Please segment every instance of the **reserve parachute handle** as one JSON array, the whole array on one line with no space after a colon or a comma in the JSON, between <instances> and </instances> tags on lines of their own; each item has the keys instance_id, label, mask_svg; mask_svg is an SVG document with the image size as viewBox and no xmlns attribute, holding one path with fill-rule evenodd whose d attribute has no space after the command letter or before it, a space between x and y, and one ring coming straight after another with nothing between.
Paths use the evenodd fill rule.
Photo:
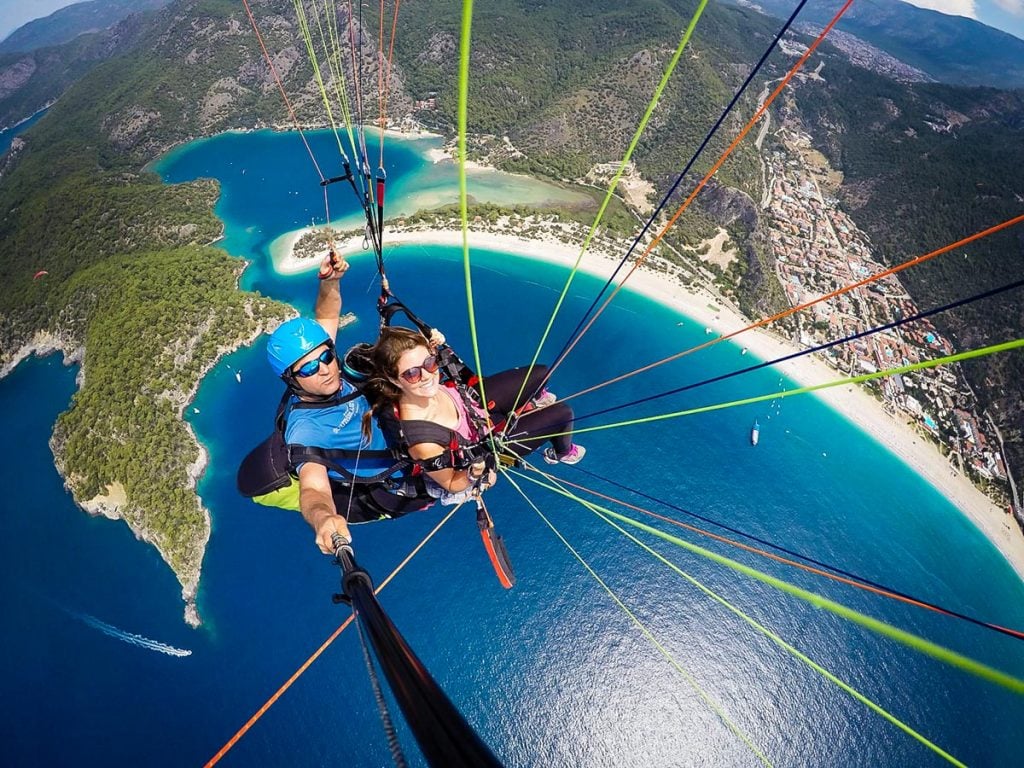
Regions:
<instances>
[{"instance_id":1,"label":"reserve parachute handle","mask_svg":"<svg viewBox=\"0 0 1024 768\"><path fill-rule=\"evenodd\" d=\"M343 602L350 602L361 626L369 637L375 656L428 764L434 768L501 768L501 764L448 698L387 615L377 600L370 575L357 564L350 542L339 534L332 536L337 563L342 569Z\"/></svg>"}]
</instances>

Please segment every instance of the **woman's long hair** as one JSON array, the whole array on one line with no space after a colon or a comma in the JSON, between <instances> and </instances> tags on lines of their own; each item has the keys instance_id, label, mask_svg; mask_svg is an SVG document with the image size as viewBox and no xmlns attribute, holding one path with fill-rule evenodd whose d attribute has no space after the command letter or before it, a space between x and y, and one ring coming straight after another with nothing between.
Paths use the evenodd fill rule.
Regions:
<instances>
[{"instance_id":1,"label":"woman's long hair","mask_svg":"<svg viewBox=\"0 0 1024 768\"><path fill-rule=\"evenodd\" d=\"M398 374L398 363L403 354L417 347L425 347L429 349L429 342L421 333L405 328L388 326L382 329L376 344L369 350L369 357L372 362L373 372L364 385L364 390L376 413L396 408L403 392L394 381Z\"/></svg>"}]
</instances>

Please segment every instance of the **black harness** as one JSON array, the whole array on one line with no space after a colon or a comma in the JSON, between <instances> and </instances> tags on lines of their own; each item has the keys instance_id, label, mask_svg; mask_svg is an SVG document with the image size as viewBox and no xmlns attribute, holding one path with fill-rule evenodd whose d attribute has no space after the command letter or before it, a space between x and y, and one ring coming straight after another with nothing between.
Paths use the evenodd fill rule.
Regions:
<instances>
[{"instance_id":1,"label":"black harness","mask_svg":"<svg viewBox=\"0 0 1024 768\"><path fill-rule=\"evenodd\" d=\"M284 437L288 413L293 410L312 410L338 406L363 397L363 393L356 389L345 395L338 394L328 399L313 402L303 401L292 402L293 393L289 390L283 395L275 417L275 433L279 438L286 456L290 473L295 474L299 465L309 462L319 464L339 475L341 479L331 477L332 486L339 485L346 487L375 486L403 496L421 496L425 493L421 479L416 478L412 460L396 449L328 449L285 442ZM341 462L348 461L357 461L362 459L390 459L394 463L375 475L356 475ZM387 420L378 418L378 424L389 443L394 443L393 437L396 431L392 425L381 423Z\"/></svg>"},{"instance_id":2,"label":"black harness","mask_svg":"<svg viewBox=\"0 0 1024 768\"><path fill-rule=\"evenodd\" d=\"M489 439L469 440L454 430L433 422L421 420L399 420L401 446L407 451L409 446L424 443L440 445L445 449L442 453L429 459L411 459L417 470L428 472L444 469L464 470L477 461L485 460L492 455Z\"/></svg>"}]
</instances>

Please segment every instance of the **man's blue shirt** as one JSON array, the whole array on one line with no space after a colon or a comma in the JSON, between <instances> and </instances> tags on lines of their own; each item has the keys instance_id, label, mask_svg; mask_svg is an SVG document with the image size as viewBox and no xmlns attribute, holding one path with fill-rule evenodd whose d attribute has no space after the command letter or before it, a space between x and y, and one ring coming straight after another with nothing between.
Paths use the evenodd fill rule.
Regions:
<instances>
[{"instance_id":1,"label":"man's blue shirt","mask_svg":"<svg viewBox=\"0 0 1024 768\"><path fill-rule=\"evenodd\" d=\"M339 404L316 408L289 408L285 436L286 443L324 449L342 449L350 451L373 451L386 450L390 447L375 421L371 419L370 440L366 440L361 432L364 415L371 409L365 397L360 396ZM369 458L361 456L357 459L348 459L337 462L356 475L365 477L374 476L394 465L396 460L389 458ZM355 391L350 383L342 381L340 393L343 397ZM338 479L345 479L330 469L329 476ZM292 404L299 402L298 398L293 398ZM294 469L299 470L301 464Z\"/></svg>"}]
</instances>

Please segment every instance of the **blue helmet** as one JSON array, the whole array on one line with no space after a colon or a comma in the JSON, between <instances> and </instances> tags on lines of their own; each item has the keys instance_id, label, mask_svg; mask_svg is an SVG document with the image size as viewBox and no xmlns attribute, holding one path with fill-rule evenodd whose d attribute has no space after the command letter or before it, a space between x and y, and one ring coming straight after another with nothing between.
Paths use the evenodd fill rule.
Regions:
<instances>
[{"instance_id":1,"label":"blue helmet","mask_svg":"<svg viewBox=\"0 0 1024 768\"><path fill-rule=\"evenodd\" d=\"M271 335L267 344L267 360L277 376L285 377L294 363L320 345L332 342L326 331L317 321L304 318L295 318L280 325Z\"/></svg>"}]
</instances>

